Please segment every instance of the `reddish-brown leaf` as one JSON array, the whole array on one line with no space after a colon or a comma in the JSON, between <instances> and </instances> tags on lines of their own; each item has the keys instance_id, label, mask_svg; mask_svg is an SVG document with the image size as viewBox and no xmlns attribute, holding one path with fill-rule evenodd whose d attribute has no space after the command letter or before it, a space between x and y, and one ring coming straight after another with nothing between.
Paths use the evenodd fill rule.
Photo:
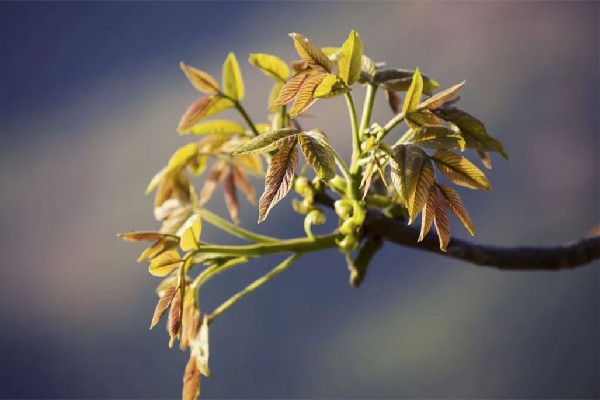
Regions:
<instances>
[{"instance_id":1,"label":"reddish-brown leaf","mask_svg":"<svg viewBox=\"0 0 600 400\"><path fill-rule=\"evenodd\" d=\"M224 181L224 197L227 208L231 218L235 223L239 223L239 203L237 197L235 182L234 176L232 172L232 168L229 168L229 171Z\"/></svg>"},{"instance_id":2,"label":"reddish-brown leaf","mask_svg":"<svg viewBox=\"0 0 600 400\"><path fill-rule=\"evenodd\" d=\"M196 400L200 394L200 387L201 375L194 357L190 357L185 369L183 376L182 400Z\"/></svg>"},{"instance_id":3,"label":"reddish-brown leaf","mask_svg":"<svg viewBox=\"0 0 600 400\"><path fill-rule=\"evenodd\" d=\"M300 74L295 76L285 83L281 90L277 99L273 102L273 106L279 106L284 105L292 101L300 89L305 80L312 76L309 74Z\"/></svg>"},{"instance_id":4,"label":"reddish-brown leaf","mask_svg":"<svg viewBox=\"0 0 600 400\"><path fill-rule=\"evenodd\" d=\"M172 347L176 338L177 338L180 332L181 318L181 291L177 290L171 302L169 313L168 317L167 328L170 338L169 347Z\"/></svg>"},{"instance_id":5,"label":"reddish-brown leaf","mask_svg":"<svg viewBox=\"0 0 600 400\"><path fill-rule=\"evenodd\" d=\"M167 288L161 296L156 306L151 323L150 328L151 330L158 323L163 315L169 307L174 297L177 292L177 286L172 286Z\"/></svg>"},{"instance_id":6,"label":"reddish-brown leaf","mask_svg":"<svg viewBox=\"0 0 600 400\"><path fill-rule=\"evenodd\" d=\"M256 201L256 193L254 188L248 179L245 172L239 168L233 166L232 170L236 186L240 188L245 195L247 199L250 204L255 205Z\"/></svg>"}]
</instances>

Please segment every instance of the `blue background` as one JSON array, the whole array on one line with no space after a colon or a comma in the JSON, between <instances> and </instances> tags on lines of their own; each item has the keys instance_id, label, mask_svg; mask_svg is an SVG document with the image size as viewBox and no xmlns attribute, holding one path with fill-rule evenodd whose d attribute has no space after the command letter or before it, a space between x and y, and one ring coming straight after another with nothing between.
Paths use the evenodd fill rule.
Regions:
<instances>
[{"instance_id":1,"label":"blue background","mask_svg":"<svg viewBox=\"0 0 600 400\"><path fill-rule=\"evenodd\" d=\"M290 60L296 59L288 32L302 32L321 46L341 44L351 28L360 31L367 55L392 67L419 68L446 87L467 78L460 104L487 123L488 130L505 144L511 162L495 157L490 177L493 193L460 191L477 229L476 241L501 245L551 245L582 237L599 221L599 3L544 2L156 2L0 3L0 10L0 205L2 276L0 280L0 398L172 398L180 396L181 377L188 354L169 349L164 329L147 330L156 298L153 290L157 280L134 262L141 247L117 241L115 232L158 227L152 218L152 198L142 195L148 180L163 165L173 151L191 139L179 137L174 130L185 107L198 96L177 67L180 60L220 76L220 64L229 50L237 53L247 85L246 106L257 121L265 120L268 79L244 62L249 52L271 52ZM229 311L211 328L211 378L203 380L204 398L595 398L599 397L599 264L568 272L500 272L388 245L378 255L362 288L349 288L346 266L337 250L310 255ZM350 150L349 127L342 99L317 102L303 121L304 128L321 127L347 158ZM253 262L211 282L201 294L202 308L209 310L275 264L278 257ZM302 235L301 220L284 201L273 210L267 223L256 226L256 209L243 208L243 225L282 238ZM392 116L383 99L378 99L374 120L382 124ZM203 239L218 243L237 243L208 227ZM460 238L468 235L455 219L452 232ZM225 216L218 194L210 207Z\"/></svg>"}]
</instances>

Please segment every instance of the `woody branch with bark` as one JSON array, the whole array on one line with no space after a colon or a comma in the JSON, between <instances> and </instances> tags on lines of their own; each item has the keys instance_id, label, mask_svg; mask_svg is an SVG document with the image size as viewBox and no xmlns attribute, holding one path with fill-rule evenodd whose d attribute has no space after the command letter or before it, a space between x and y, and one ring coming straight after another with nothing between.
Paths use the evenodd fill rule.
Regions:
<instances>
[{"instance_id":1,"label":"woody branch with bark","mask_svg":"<svg viewBox=\"0 0 600 400\"><path fill-rule=\"evenodd\" d=\"M200 393L200 375L209 376L209 326L224 312L290 266L305 253L338 247L349 267L351 285L358 286L363 280L370 262L385 242L426 251L480 265L509 270L556 270L580 267L600 257L600 238L596 235L573 243L550 248L523 247L505 248L476 244L450 237L449 210L473 236L475 227L460 196L453 185L476 190L492 190L483 171L462 154L476 153L484 168L491 168L491 152L509 159L501 143L487 132L484 123L455 105L464 81L437 93L438 83L418 70L389 69L364 54L360 36L353 30L340 47L319 47L297 32L290 34L300 59L291 63L291 67L277 56L260 53L250 55L249 62L274 81L268 100L267 121L256 123L244 108L245 86L237 59L231 52L223 63L221 84L209 73L181 63L181 68L193 87L204 94L184 112L178 127L179 134L202 137L178 149L163 168L152 178L146 193L155 191L154 216L161 224L159 231L136 231L119 235L126 240L151 243L137 261L149 260L149 273L162 279L156 290L159 298L150 324L152 329L166 313L171 347L177 339L181 350L189 349L190 357L183 376L183 400L196 399ZM248 176L264 178L265 188L258 201L258 223L266 220L271 209L294 188L302 200L292 199L293 210L304 216L305 237L285 239L262 235L239 226L238 188L251 204L256 204L256 192ZM201 309L199 295L209 280L252 259L274 254L289 255L280 264L229 298L210 313ZM326 133L319 129L303 130L297 118L318 100L331 101L343 97L347 105L351 129L352 154L348 163L333 148ZM232 235L249 241L246 245L218 245L201 240L202 225L206 222ZM394 116L383 125L371 121L375 97L383 91ZM220 217L204 207L221 183L230 220ZM324 209L333 210L338 228L324 235L314 235L313 226L323 224L328 216ZM208 118L229 108L238 111L242 122ZM366 97L359 117L352 93L361 85L366 87ZM189 177L207 175L198 194ZM307 163L299 170L300 152ZM420 227L413 226L420 215Z\"/></svg>"}]
</instances>

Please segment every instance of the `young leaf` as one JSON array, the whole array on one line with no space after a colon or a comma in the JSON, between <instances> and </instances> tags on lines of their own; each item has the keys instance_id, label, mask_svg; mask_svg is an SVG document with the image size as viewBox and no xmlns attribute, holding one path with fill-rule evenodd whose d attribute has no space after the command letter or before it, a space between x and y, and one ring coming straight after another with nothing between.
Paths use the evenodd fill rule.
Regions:
<instances>
[{"instance_id":1,"label":"young leaf","mask_svg":"<svg viewBox=\"0 0 600 400\"><path fill-rule=\"evenodd\" d=\"M250 54L249 59L249 63L254 66L260 68L263 73L268 76L274 79L282 82L286 82L289 77L289 70L285 62L278 57L273 55L258 53Z\"/></svg>"},{"instance_id":2,"label":"young leaf","mask_svg":"<svg viewBox=\"0 0 600 400\"><path fill-rule=\"evenodd\" d=\"M467 148L471 148L483 151L494 151L500 153L505 159L509 159L501 143L488 134L484 124L480 121L466 112L454 107L449 107L435 110L436 115L446 121L456 126L465 140Z\"/></svg>"},{"instance_id":3,"label":"young leaf","mask_svg":"<svg viewBox=\"0 0 600 400\"><path fill-rule=\"evenodd\" d=\"M464 205L460 196L451 186L442 184L437 184L440 194L444 199L448 207L459 219L472 236L475 234L474 227L470 217Z\"/></svg>"},{"instance_id":4,"label":"young leaf","mask_svg":"<svg viewBox=\"0 0 600 400\"><path fill-rule=\"evenodd\" d=\"M435 163L439 170L450 180L456 184L467 187L472 189L491 190L491 186L483 172L467 159L452 152L445 150L438 150L433 157Z\"/></svg>"},{"instance_id":5,"label":"young leaf","mask_svg":"<svg viewBox=\"0 0 600 400\"><path fill-rule=\"evenodd\" d=\"M159 232L145 231L133 231L135 232L122 233L118 234L118 237L126 241L141 242L156 241L164 239L172 239L177 237L171 235L167 235Z\"/></svg>"},{"instance_id":6,"label":"young leaf","mask_svg":"<svg viewBox=\"0 0 600 400\"><path fill-rule=\"evenodd\" d=\"M256 194L254 188L248 179L245 172L239 168L235 167L231 167L234 179L234 184L242 190L246 196L247 199L250 204L255 205L256 201Z\"/></svg>"},{"instance_id":7,"label":"young leaf","mask_svg":"<svg viewBox=\"0 0 600 400\"><path fill-rule=\"evenodd\" d=\"M174 297L177 292L177 285L168 287L160 297L155 309L151 323L150 328L151 330L158 323L163 315L169 307Z\"/></svg>"},{"instance_id":8,"label":"young leaf","mask_svg":"<svg viewBox=\"0 0 600 400\"><path fill-rule=\"evenodd\" d=\"M327 46L329 47L323 47L322 46L321 51L325 54L333 61L337 61L341 48L339 47L331 47Z\"/></svg>"},{"instance_id":9,"label":"young leaf","mask_svg":"<svg viewBox=\"0 0 600 400\"><path fill-rule=\"evenodd\" d=\"M199 331L195 339L191 341L190 345L191 349L191 355L196 361L197 367L202 374L208 377L211 375L208 363L209 359L209 333L208 316L204 315Z\"/></svg>"},{"instance_id":10,"label":"young leaf","mask_svg":"<svg viewBox=\"0 0 600 400\"><path fill-rule=\"evenodd\" d=\"M281 90L277 99L273 102L273 106L281 106L286 104L293 100L305 81L307 79L312 75L304 73L295 76L287 82L284 85Z\"/></svg>"},{"instance_id":11,"label":"young leaf","mask_svg":"<svg viewBox=\"0 0 600 400\"><path fill-rule=\"evenodd\" d=\"M419 157L417 152L410 152L406 162L406 170L405 175L407 180L409 197L408 206L409 218L410 216L409 224L413 222L426 204L430 190L435 181L433 166L429 158L423 151Z\"/></svg>"},{"instance_id":12,"label":"young leaf","mask_svg":"<svg viewBox=\"0 0 600 400\"><path fill-rule=\"evenodd\" d=\"M183 233L180 239L180 246L183 251L188 251L196 249L200 246L200 239L202 228L202 224L201 219L199 214L197 214L187 220L181 229Z\"/></svg>"},{"instance_id":13,"label":"young leaf","mask_svg":"<svg viewBox=\"0 0 600 400\"><path fill-rule=\"evenodd\" d=\"M440 245L440 249L445 252L448 244L450 240L450 228L448 216L446 212L446 205L444 200L437 194L437 190L432 190L436 196L436 207L435 212L434 219L436 230L439 240Z\"/></svg>"},{"instance_id":14,"label":"young leaf","mask_svg":"<svg viewBox=\"0 0 600 400\"><path fill-rule=\"evenodd\" d=\"M419 109L426 109L430 110L439 108L446 102L451 99L459 92L462 87L467 82L463 80L462 82L449 88L442 91L434 95L419 105Z\"/></svg>"},{"instance_id":15,"label":"young leaf","mask_svg":"<svg viewBox=\"0 0 600 400\"><path fill-rule=\"evenodd\" d=\"M253 138L238 149L232 154L243 154L266 153L275 150L280 147L280 141L291 136L296 136L299 132L297 129L285 128L283 129L276 130L262 134Z\"/></svg>"},{"instance_id":16,"label":"young leaf","mask_svg":"<svg viewBox=\"0 0 600 400\"><path fill-rule=\"evenodd\" d=\"M242 135L245 133L245 129L243 126L236 122L228 120L214 120L201 123L197 124L187 129L179 131L180 134L190 134L199 135L216 134L220 135L231 134L238 134Z\"/></svg>"},{"instance_id":17,"label":"young leaf","mask_svg":"<svg viewBox=\"0 0 600 400\"><path fill-rule=\"evenodd\" d=\"M315 99L313 95L317 87L322 81L324 77L321 75L314 75L306 79L295 96L295 100L289 114L292 119L310 107L316 99Z\"/></svg>"},{"instance_id":18,"label":"young leaf","mask_svg":"<svg viewBox=\"0 0 600 400\"><path fill-rule=\"evenodd\" d=\"M200 394L200 387L201 375L196 362L195 358L191 356L185 368L183 379L182 400L196 400Z\"/></svg>"},{"instance_id":19,"label":"young leaf","mask_svg":"<svg viewBox=\"0 0 600 400\"><path fill-rule=\"evenodd\" d=\"M140 255L137 260L138 263L148 258L152 259L165 251L175 249L178 245L178 240L176 236L166 235L167 237L158 240L151 246L145 249ZM172 239L175 238L175 240Z\"/></svg>"},{"instance_id":20,"label":"young leaf","mask_svg":"<svg viewBox=\"0 0 600 400\"><path fill-rule=\"evenodd\" d=\"M190 128L203 118L210 116L233 106L231 100L215 95L211 95L202 97L191 104L181 118L177 129L180 132Z\"/></svg>"},{"instance_id":21,"label":"young leaf","mask_svg":"<svg viewBox=\"0 0 600 400\"><path fill-rule=\"evenodd\" d=\"M230 215L231 220L236 223L239 223L239 203L237 197L237 193L232 168L230 168L228 173L224 181L224 197L227 209Z\"/></svg>"},{"instance_id":22,"label":"young leaf","mask_svg":"<svg viewBox=\"0 0 600 400\"><path fill-rule=\"evenodd\" d=\"M226 163L221 160L213 165L208 176L203 185L200 192L198 203L201 207L209 201L221 180L225 179L228 169Z\"/></svg>"},{"instance_id":23,"label":"young leaf","mask_svg":"<svg viewBox=\"0 0 600 400\"><path fill-rule=\"evenodd\" d=\"M243 99L245 90L240 68L234 53L230 52L228 55L223 65L222 74L222 79L223 93L228 96L238 101Z\"/></svg>"},{"instance_id":24,"label":"young leaf","mask_svg":"<svg viewBox=\"0 0 600 400\"><path fill-rule=\"evenodd\" d=\"M341 49L338 62L338 73L340 77L347 85L351 85L359 79L361 71L362 55L363 48L362 47L362 43L358 33L352 29L347 39L342 46Z\"/></svg>"},{"instance_id":25,"label":"young leaf","mask_svg":"<svg viewBox=\"0 0 600 400\"><path fill-rule=\"evenodd\" d=\"M492 166L491 159L489 153L480 150L476 150L477 153L481 160L481 161L485 168L486 168L489 170L493 169L492 168Z\"/></svg>"},{"instance_id":26,"label":"young leaf","mask_svg":"<svg viewBox=\"0 0 600 400\"><path fill-rule=\"evenodd\" d=\"M391 109L394 114L398 114L400 111L400 107L401 101L400 97L396 94L396 92L390 90L386 90L385 94L388 101L388 103Z\"/></svg>"},{"instance_id":27,"label":"young leaf","mask_svg":"<svg viewBox=\"0 0 600 400\"><path fill-rule=\"evenodd\" d=\"M464 150L465 146L465 142L461 135L451 129L441 126L424 125L415 130L411 138L412 142L421 146L424 147L439 149L457 149Z\"/></svg>"},{"instance_id":28,"label":"young leaf","mask_svg":"<svg viewBox=\"0 0 600 400\"><path fill-rule=\"evenodd\" d=\"M422 212L422 222L418 242L422 241L429 231L433 222L436 211L436 198L437 200L436 190L435 186L432 186L429 192L427 201L425 206Z\"/></svg>"},{"instance_id":29,"label":"young leaf","mask_svg":"<svg viewBox=\"0 0 600 400\"><path fill-rule=\"evenodd\" d=\"M292 136L283 140L280 145L279 151L271 158L267 172L265 182L265 190L259 200L259 223L265 219L271 208L287 194L291 188L297 166L298 158L298 154L296 146L297 142L297 136Z\"/></svg>"},{"instance_id":30,"label":"young leaf","mask_svg":"<svg viewBox=\"0 0 600 400\"><path fill-rule=\"evenodd\" d=\"M376 72L377 68L375 64L370 57L363 54L361 58L361 71L359 81L362 84L367 83L371 83Z\"/></svg>"},{"instance_id":31,"label":"young leaf","mask_svg":"<svg viewBox=\"0 0 600 400\"><path fill-rule=\"evenodd\" d=\"M190 160L198 154L199 148L198 143L190 143L186 145L179 148L171 157L167 165L168 170L171 171L180 170L186 166Z\"/></svg>"},{"instance_id":32,"label":"young leaf","mask_svg":"<svg viewBox=\"0 0 600 400\"><path fill-rule=\"evenodd\" d=\"M168 317L167 326L167 330L170 336L169 347L172 347L176 338L179 336L181 324L181 304L182 300L181 295L181 290L176 290L176 292L170 306Z\"/></svg>"},{"instance_id":33,"label":"young leaf","mask_svg":"<svg viewBox=\"0 0 600 400\"><path fill-rule=\"evenodd\" d=\"M441 126L441 122L434 114L429 111L425 110L411 112L405 116L405 121L411 129L417 129L422 126L428 125Z\"/></svg>"},{"instance_id":34,"label":"young leaf","mask_svg":"<svg viewBox=\"0 0 600 400\"><path fill-rule=\"evenodd\" d=\"M415 71L399 69L384 69L374 72L372 82L387 90L398 91L407 91L412 83L412 78ZM439 86L438 82L425 75L421 75L423 82L423 93L430 96L432 95L434 90Z\"/></svg>"},{"instance_id":35,"label":"young leaf","mask_svg":"<svg viewBox=\"0 0 600 400\"><path fill-rule=\"evenodd\" d=\"M421 179L423 179L422 185L429 186L433 178L433 172L427 167L422 171L425 164L429 163L429 157L422 149L417 146L408 144L410 145L399 145L394 148L393 156L390 158L392 182L401 199L402 204L410 211L414 206L414 196ZM421 194L417 199L417 205L422 201ZM420 211L422 206L415 211ZM424 171L425 176L421 176Z\"/></svg>"},{"instance_id":36,"label":"young leaf","mask_svg":"<svg viewBox=\"0 0 600 400\"><path fill-rule=\"evenodd\" d=\"M217 82L210 74L187 65L183 62L180 62L180 67L183 71L190 82L196 89L202 92L209 94L213 94L218 92L219 86Z\"/></svg>"},{"instance_id":37,"label":"young leaf","mask_svg":"<svg viewBox=\"0 0 600 400\"><path fill-rule=\"evenodd\" d=\"M330 145L327 137L323 132L318 129L314 129L308 132L299 134L298 138L301 149L308 163L314 168L316 173L319 178L327 182L335 176L335 162L334 151Z\"/></svg>"},{"instance_id":38,"label":"young leaf","mask_svg":"<svg viewBox=\"0 0 600 400\"><path fill-rule=\"evenodd\" d=\"M268 108L271 109L277 106L275 104L279 97L284 85L284 83L280 81L276 81L278 82L275 82L269 94L268 104ZM267 129L270 129L270 125L269 128Z\"/></svg>"},{"instance_id":39,"label":"young leaf","mask_svg":"<svg viewBox=\"0 0 600 400\"><path fill-rule=\"evenodd\" d=\"M321 50L300 33L290 33L290 37L292 37L297 52L301 59L307 62L313 69L325 72L331 72L333 65L333 61L328 58Z\"/></svg>"},{"instance_id":40,"label":"young leaf","mask_svg":"<svg viewBox=\"0 0 600 400\"><path fill-rule=\"evenodd\" d=\"M324 77L315 90L313 94L314 98L329 98L337 96L349 91L349 89L340 78L333 74L329 74L324 76Z\"/></svg>"},{"instance_id":41,"label":"young leaf","mask_svg":"<svg viewBox=\"0 0 600 400\"><path fill-rule=\"evenodd\" d=\"M391 178L393 186L400 197L401 203L406 207L408 207L408 187L405 175L406 153L410 146L404 145L398 145L390 156ZM381 147L385 150L387 148Z\"/></svg>"},{"instance_id":42,"label":"young leaf","mask_svg":"<svg viewBox=\"0 0 600 400\"><path fill-rule=\"evenodd\" d=\"M149 267L149 271L153 276L164 277L171 273L174 269L178 267L181 260L179 253L175 250L171 250L163 253L151 260Z\"/></svg>"},{"instance_id":43,"label":"young leaf","mask_svg":"<svg viewBox=\"0 0 600 400\"><path fill-rule=\"evenodd\" d=\"M421 76L418 67L414 73L412 79L411 84L407 92L405 100L403 105L402 112L405 115L417 110L419 105L421 96L423 91L423 80Z\"/></svg>"}]
</instances>

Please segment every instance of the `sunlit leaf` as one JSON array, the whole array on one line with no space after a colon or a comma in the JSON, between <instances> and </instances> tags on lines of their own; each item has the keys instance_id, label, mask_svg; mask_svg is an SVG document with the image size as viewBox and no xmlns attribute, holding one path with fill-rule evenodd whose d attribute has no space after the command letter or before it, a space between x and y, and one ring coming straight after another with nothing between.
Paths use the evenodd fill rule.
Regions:
<instances>
[{"instance_id":1,"label":"sunlit leaf","mask_svg":"<svg viewBox=\"0 0 600 400\"><path fill-rule=\"evenodd\" d=\"M299 134L298 138L301 149L308 163L314 168L316 173L319 178L327 182L335 176L335 164L334 151L331 147L327 136L321 131L317 129L314 129L308 132Z\"/></svg>"},{"instance_id":2,"label":"sunlit leaf","mask_svg":"<svg viewBox=\"0 0 600 400\"><path fill-rule=\"evenodd\" d=\"M417 145L399 145L394 148L392 156L390 159L392 183L400 197L402 203L409 211L414 205L414 195L421 177L423 167L428 161L429 156ZM427 184L433 175L427 166L426 167L423 185ZM416 201L421 202L421 196Z\"/></svg>"},{"instance_id":3,"label":"sunlit leaf","mask_svg":"<svg viewBox=\"0 0 600 400\"><path fill-rule=\"evenodd\" d=\"M202 223L200 215L196 214L187 220L181 229L183 232L180 239L180 246L183 251L189 251L198 248L200 245L200 239L202 228Z\"/></svg>"},{"instance_id":4,"label":"sunlit leaf","mask_svg":"<svg viewBox=\"0 0 600 400\"><path fill-rule=\"evenodd\" d=\"M266 153L277 149L280 145L280 141L291 136L296 136L299 132L297 129L285 128L265 133L255 137L242 146L232 154L243 154Z\"/></svg>"},{"instance_id":5,"label":"sunlit leaf","mask_svg":"<svg viewBox=\"0 0 600 400\"><path fill-rule=\"evenodd\" d=\"M437 116L454 125L458 128L466 143L466 147L484 151L494 151L500 153L505 159L509 159L501 143L497 140L488 134L484 124L480 121L466 112L454 107L445 108L438 109L434 112Z\"/></svg>"},{"instance_id":6,"label":"sunlit leaf","mask_svg":"<svg viewBox=\"0 0 600 400\"><path fill-rule=\"evenodd\" d=\"M245 134L245 128L237 122L228 120L212 120L201 123L195 125L187 129L183 130L178 133L183 134L193 134L197 135L214 134Z\"/></svg>"},{"instance_id":7,"label":"sunlit leaf","mask_svg":"<svg viewBox=\"0 0 600 400\"><path fill-rule=\"evenodd\" d=\"M324 77L321 75L314 75L316 76L311 76L305 80L301 87L296 95L294 103L289 113L290 118L294 118L303 112L311 106L316 99L314 97L314 93L317 87L322 81Z\"/></svg>"},{"instance_id":8,"label":"sunlit leaf","mask_svg":"<svg viewBox=\"0 0 600 400\"><path fill-rule=\"evenodd\" d=\"M265 182L265 190L259 200L259 217L258 222L264 221L272 207L284 197L291 189L298 162L298 152L296 146L298 138L294 135L282 141L278 152L271 158L267 172Z\"/></svg>"},{"instance_id":9,"label":"sunlit leaf","mask_svg":"<svg viewBox=\"0 0 600 400\"><path fill-rule=\"evenodd\" d=\"M427 110L421 110L412 112L406 115L405 121L410 128L415 130L422 126L429 125L437 125L441 126L441 122L434 114Z\"/></svg>"},{"instance_id":10,"label":"sunlit leaf","mask_svg":"<svg viewBox=\"0 0 600 400\"><path fill-rule=\"evenodd\" d=\"M449 209L455 214L472 236L474 236L475 232L473 224L471 219L464 205L460 196L451 186L442 184L438 184L440 194L444 199Z\"/></svg>"},{"instance_id":11,"label":"sunlit leaf","mask_svg":"<svg viewBox=\"0 0 600 400\"><path fill-rule=\"evenodd\" d=\"M239 223L239 203L237 197L236 187L235 185L234 176L230 168L228 173L224 180L224 185L223 192L226 206L230 215L231 220L235 222L235 223Z\"/></svg>"},{"instance_id":12,"label":"sunlit leaf","mask_svg":"<svg viewBox=\"0 0 600 400\"><path fill-rule=\"evenodd\" d=\"M244 85L240 69L235 54L231 52L228 55L223 65L222 72L222 79L223 93L228 96L236 100L243 100L245 91Z\"/></svg>"},{"instance_id":13,"label":"sunlit leaf","mask_svg":"<svg viewBox=\"0 0 600 400\"><path fill-rule=\"evenodd\" d=\"M171 273L174 269L178 267L181 260L179 253L175 250L171 250L163 253L158 256L151 261L149 267L149 271L153 276L164 277Z\"/></svg>"},{"instance_id":14,"label":"sunlit leaf","mask_svg":"<svg viewBox=\"0 0 600 400\"><path fill-rule=\"evenodd\" d=\"M336 61L339 57L339 55L341 48L339 47L322 47L321 50L324 54L328 56L332 61Z\"/></svg>"},{"instance_id":15,"label":"sunlit leaf","mask_svg":"<svg viewBox=\"0 0 600 400\"><path fill-rule=\"evenodd\" d=\"M187 65L183 62L180 62L180 67L183 71L190 82L196 89L202 92L209 94L213 94L218 92L219 86L217 82L210 74Z\"/></svg>"},{"instance_id":16,"label":"sunlit leaf","mask_svg":"<svg viewBox=\"0 0 600 400\"><path fill-rule=\"evenodd\" d=\"M169 161L167 166L169 170L181 169L186 166L190 159L197 155L199 148L198 143L190 143L178 149L171 157Z\"/></svg>"},{"instance_id":17,"label":"sunlit leaf","mask_svg":"<svg viewBox=\"0 0 600 400\"><path fill-rule=\"evenodd\" d=\"M436 202L437 198L435 186L432 186L429 192L427 201L423 209L422 214L422 220L420 232L418 242L422 241L429 231L433 222L436 211Z\"/></svg>"},{"instance_id":18,"label":"sunlit leaf","mask_svg":"<svg viewBox=\"0 0 600 400\"><path fill-rule=\"evenodd\" d=\"M186 365L183 378L182 400L197 400L200 394L200 387L201 375L194 357L191 357Z\"/></svg>"},{"instance_id":19,"label":"sunlit leaf","mask_svg":"<svg viewBox=\"0 0 600 400\"><path fill-rule=\"evenodd\" d=\"M349 89L340 78L335 75L329 74L324 76L322 80L316 88L313 94L314 98L329 98L337 96L349 91Z\"/></svg>"},{"instance_id":20,"label":"sunlit leaf","mask_svg":"<svg viewBox=\"0 0 600 400\"><path fill-rule=\"evenodd\" d=\"M178 245L178 238L173 235L165 235L166 237L158 240L151 246L145 249L140 255L137 260L138 263L148 258L152 259L165 251L175 249Z\"/></svg>"},{"instance_id":21,"label":"sunlit leaf","mask_svg":"<svg viewBox=\"0 0 600 400\"><path fill-rule=\"evenodd\" d=\"M276 80L283 82L287 81L289 77L289 70L285 62L278 57L273 55L258 53L250 54L249 59L249 63L254 66L260 68L263 73L268 76Z\"/></svg>"},{"instance_id":22,"label":"sunlit leaf","mask_svg":"<svg viewBox=\"0 0 600 400\"><path fill-rule=\"evenodd\" d=\"M292 37L298 55L305 61L310 64L313 69L320 69L326 72L330 72L333 67L333 61L330 60L327 55L300 33L290 33L290 37Z\"/></svg>"},{"instance_id":23,"label":"sunlit leaf","mask_svg":"<svg viewBox=\"0 0 600 400\"><path fill-rule=\"evenodd\" d=\"M445 252L448 244L450 240L450 228L448 216L446 210L446 205L444 199L437 194L437 190L432 190L436 196L436 207L434 219L436 230L439 240L440 245L440 249Z\"/></svg>"},{"instance_id":24,"label":"sunlit leaf","mask_svg":"<svg viewBox=\"0 0 600 400\"><path fill-rule=\"evenodd\" d=\"M408 187L408 210L410 219L409 223L413 222L426 204L430 190L435 181L434 174L434 170L431 161L423 151L419 157L417 152L409 152L406 161L406 170L405 174Z\"/></svg>"},{"instance_id":25,"label":"sunlit leaf","mask_svg":"<svg viewBox=\"0 0 600 400\"><path fill-rule=\"evenodd\" d=\"M351 85L359 79L361 71L362 56L363 46L359 35L356 31L352 30L341 48L338 63L338 75L347 85Z\"/></svg>"},{"instance_id":26,"label":"sunlit leaf","mask_svg":"<svg viewBox=\"0 0 600 400\"><path fill-rule=\"evenodd\" d=\"M262 160L261 156L258 154L252 154L248 155L235 155L232 162L233 164L242 168L247 172L255 176L264 177L264 172Z\"/></svg>"},{"instance_id":27,"label":"sunlit leaf","mask_svg":"<svg viewBox=\"0 0 600 400\"><path fill-rule=\"evenodd\" d=\"M190 128L203 118L210 116L229 108L233 107L233 103L231 100L215 95L208 96L204 96L193 102L182 116L177 129L181 132Z\"/></svg>"},{"instance_id":28,"label":"sunlit leaf","mask_svg":"<svg viewBox=\"0 0 600 400\"><path fill-rule=\"evenodd\" d=\"M467 159L450 151L444 150L438 150L433 157L435 163L439 170L450 180L456 184L474 189L491 190L491 186L483 172Z\"/></svg>"},{"instance_id":29,"label":"sunlit leaf","mask_svg":"<svg viewBox=\"0 0 600 400\"><path fill-rule=\"evenodd\" d=\"M431 97L420 104L419 108L422 109L430 109L428 110L436 109L440 107L449 100L451 100L460 90L464 85L467 82L463 80L462 82L449 88L437 93Z\"/></svg>"},{"instance_id":30,"label":"sunlit leaf","mask_svg":"<svg viewBox=\"0 0 600 400\"><path fill-rule=\"evenodd\" d=\"M122 233L118 234L118 237L126 241L141 242L157 241L166 238L172 238L176 239L175 236L163 234L158 232L148 231L133 231L135 232Z\"/></svg>"},{"instance_id":31,"label":"sunlit leaf","mask_svg":"<svg viewBox=\"0 0 600 400\"><path fill-rule=\"evenodd\" d=\"M402 113L405 115L417 110L419 105L421 96L423 91L423 80L421 76L418 67L414 73L411 84L406 94L405 100L402 109Z\"/></svg>"},{"instance_id":32,"label":"sunlit leaf","mask_svg":"<svg viewBox=\"0 0 600 400\"><path fill-rule=\"evenodd\" d=\"M181 290L176 290L176 292L171 303L169 310L167 325L167 330L170 336L169 348L173 346L175 339L179 336L181 324L181 304L182 300L181 295Z\"/></svg>"},{"instance_id":33,"label":"sunlit leaf","mask_svg":"<svg viewBox=\"0 0 600 400\"><path fill-rule=\"evenodd\" d=\"M150 327L151 330L158 323L166 311L170 306L173 299L177 291L177 286L168 287L160 297L155 309L152 319Z\"/></svg>"},{"instance_id":34,"label":"sunlit leaf","mask_svg":"<svg viewBox=\"0 0 600 400\"><path fill-rule=\"evenodd\" d=\"M284 105L292 101L300 89L303 83L312 75L303 73L298 75L297 75L284 84L279 94L279 97L273 102L273 106L279 106Z\"/></svg>"},{"instance_id":35,"label":"sunlit leaf","mask_svg":"<svg viewBox=\"0 0 600 400\"><path fill-rule=\"evenodd\" d=\"M454 131L443 126L438 126L424 125L415 130L411 137L411 141L419 146L438 149L457 149L464 150L465 146L465 142L461 135Z\"/></svg>"}]
</instances>

